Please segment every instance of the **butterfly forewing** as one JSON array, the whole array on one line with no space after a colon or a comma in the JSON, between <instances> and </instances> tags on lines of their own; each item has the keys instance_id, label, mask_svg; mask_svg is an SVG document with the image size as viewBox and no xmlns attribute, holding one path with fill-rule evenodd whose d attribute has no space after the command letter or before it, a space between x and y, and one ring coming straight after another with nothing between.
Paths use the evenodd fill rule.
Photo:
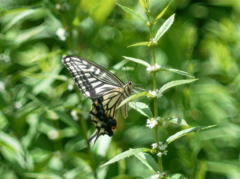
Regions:
<instances>
[{"instance_id":1,"label":"butterfly forewing","mask_svg":"<svg viewBox=\"0 0 240 179\"><path fill-rule=\"evenodd\" d=\"M85 59L74 56L67 56L63 58L63 62L68 69L72 75L76 83L83 94L91 99L95 99L101 96L105 93L111 90L124 85L117 77L112 74L102 67L92 62Z\"/></svg>"},{"instance_id":2,"label":"butterfly forewing","mask_svg":"<svg viewBox=\"0 0 240 179\"><path fill-rule=\"evenodd\" d=\"M82 58L75 56L67 56L62 59L64 64L70 72L79 88L86 97L92 99L93 103L90 113L93 117L92 116L92 121L95 125L98 131L88 140L91 141L94 137L96 141L100 135L108 134L109 136L113 135L117 125L117 108L121 102L121 101L130 96L132 88L132 81L125 84L113 74L104 68L92 62ZM123 118L127 118L128 107L127 103L121 107L121 111Z\"/></svg>"}]
</instances>

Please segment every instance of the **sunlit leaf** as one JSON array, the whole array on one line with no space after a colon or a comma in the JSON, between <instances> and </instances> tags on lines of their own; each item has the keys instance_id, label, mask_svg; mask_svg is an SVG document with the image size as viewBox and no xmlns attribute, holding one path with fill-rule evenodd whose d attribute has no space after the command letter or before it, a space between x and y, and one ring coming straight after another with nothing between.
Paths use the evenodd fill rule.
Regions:
<instances>
[{"instance_id":1,"label":"sunlit leaf","mask_svg":"<svg viewBox=\"0 0 240 179\"><path fill-rule=\"evenodd\" d=\"M169 7L169 5L170 5L172 1L170 1L166 7L162 10L156 18L154 22L154 25L161 17L162 19L162 17L165 13Z\"/></svg>"},{"instance_id":2,"label":"sunlit leaf","mask_svg":"<svg viewBox=\"0 0 240 179\"><path fill-rule=\"evenodd\" d=\"M117 3L117 5L123 9L123 10L136 17L141 20L145 23L147 22L147 21L133 10L129 8L124 6Z\"/></svg>"},{"instance_id":3,"label":"sunlit leaf","mask_svg":"<svg viewBox=\"0 0 240 179\"><path fill-rule=\"evenodd\" d=\"M174 20L175 14L174 14L170 17L169 17L159 29L157 32L156 36L154 37L154 41L158 42L158 41L165 33L171 26Z\"/></svg>"},{"instance_id":4,"label":"sunlit leaf","mask_svg":"<svg viewBox=\"0 0 240 179\"><path fill-rule=\"evenodd\" d=\"M146 92L139 93L131 96L122 101L118 107L118 108L125 104L126 103L130 102L128 101L132 101L132 100L142 96L148 96L152 95L150 94L149 93L145 91Z\"/></svg>"},{"instance_id":5,"label":"sunlit leaf","mask_svg":"<svg viewBox=\"0 0 240 179\"><path fill-rule=\"evenodd\" d=\"M183 174L175 173L176 174L171 174L166 177L166 179L187 179Z\"/></svg>"},{"instance_id":6,"label":"sunlit leaf","mask_svg":"<svg viewBox=\"0 0 240 179\"><path fill-rule=\"evenodd\" d=\"M193 132L196 132L212 128L218 126L216 125L213 125L209 126L205 126L199 127L195 127L180 131L181 132L178 132L175 134L171 136L166 140L167 144L168 144L176 140L177 139L186 135Z\"/></svg>"},{"instance_id":7,"label":"sunlit leaf","mask_svg":"<svg viewBox=\"0 0 240 179\"><path fill-rule=\"evenodd\" d=\"M160 93L162 93L168 89L176 86L185 84L193 82L199 79L188 79L186 80L178 80L172 81L162 86L159 90Z\"/></svg>"},{"instance_id":8,"label":"sunlit leaf","mask_svg":"<svg viewBox=\"0 0 240 179\"><path fill-rule=\"evenodd\" d=\"M130 47L143 46L150 46L150 43L148 42L141 42L133 44L129 46L128 45L128 49Z\"/></svg>"},{"instance_id":9,"label":"sunlit leaf","mask_svg":"<svg viewBox=\"0 0 240 179\"><path fill-rule=\"evenodd\" d=\"M151 67L151 65L145 61L143 61L143 60L130 57L123 56L125 59L138 63L143 65L147 67Z\"/></svg>"},{"instance_id":10,"label":"sunlit leaf","mask_svg":"<svg viewBox=\"0 0 240 179\"><path fill-rule=\"evenodd\" d=\"M139 0L140 4L141 4L145 11L146 13L148 11L149 7L149 0Z\"/></svg>"},{"instance_id":11,"label":"sunlit leaf","mask_svg":"<svg viewBox=\"0 0 240 179\"><path fill-rule=\"evenodd\" d=\"M130 107L136 110L143 115L149 118L152 118L153 116L153 115L149 107L149 106L142 102L130 102L129 105L130 103Z\"/></svg>"},{"instance_id":12,"label":"sunlit leaf","mask_svg":"<svg viewBox=\"0 0 240 179\"><path fill-rule=\"evenodd\" d=\"M188 126L188 125L184 119L183 118L175 117L170 117L166 119L166 121L180 125L184 126Z\"/></svg>"},{"instance_id":13,"label":"sunlit leaf","mask_svg":"<svg viewBox=\"0 0 240 179\"><path fill-rule=\"evenodd\" d=\"M162 71L167 71L176 73L181 75L186 76L190 78L195 78L195 77L188 73L187 72L175 69L165 68L161 68Z\"/></svg>"},{"instance_id":14,"label":"sunlit leaf","mask_svg":"<svg viewBox=\"0 0 240 179\"><path fill-rule=\"evenodd\" d=\"M158 169L158 165L150 155L146 153L141 152L139 153L134 154L142 163L152 171L154 172ZM152 167L154 166L150 165L150 161L152 165L153 164L154 164L155 167L154 168Z\"/></svg>"},{"instance_id":15,"label":"sunlit leaf","mask_svg":"<svg viewBox=\"0 0 240 179\"><path fill-rule=\"evenodd\" d=\"M151 149L147 148L139 148L135 149L130 149L124 152L117 155L107 162L100 167L102 167L116 162L123 159L139 153L144 152L151 151Z\"/></svg>"},{"instance_id":16,"label":"sunlit leaf","mask_svg":"<svg viewBox=\"0 0 240 179\"><path fill-rule=\"evenodd\" d=\"M43 8L37 8L33 9L27 9L17 15L13 18L9 22L4 28L2 31L5 32L15 25L15 24L20 22L24 20L28 17L30 17L40 13L44 13L45 9Z\"/></svg>"}]
</instances>

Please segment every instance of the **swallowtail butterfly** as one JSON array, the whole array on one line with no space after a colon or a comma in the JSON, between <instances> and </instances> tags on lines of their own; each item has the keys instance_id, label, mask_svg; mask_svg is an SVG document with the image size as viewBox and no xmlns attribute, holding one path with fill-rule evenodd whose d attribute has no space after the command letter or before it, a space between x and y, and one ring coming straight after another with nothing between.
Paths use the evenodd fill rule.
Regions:
<instances>
[{"instance_id":1,"label":"swallowtail butterfly","mask_svg":"<svg viewBox=\"0 0 240 179\"><path fill-rule=\"evenodd\" d=\"M95 125L97 130L95 134L89 139L89 142L95 138L94 144L99 136L107 134L107 135L112 136L117 126L118 112L117 108L121 102L131 94L133 82L129 81L126 85L120 79L104 68L95 63L77 56L67 56L63 57L62 61L67 68L70 72L74 79L78 87L84 95L92 100L92 108L90 112L92 116L91 120ZM128 116L128 105L127 103L120 107L121 113L124 119Z\"/></svg>"}]
</instances>

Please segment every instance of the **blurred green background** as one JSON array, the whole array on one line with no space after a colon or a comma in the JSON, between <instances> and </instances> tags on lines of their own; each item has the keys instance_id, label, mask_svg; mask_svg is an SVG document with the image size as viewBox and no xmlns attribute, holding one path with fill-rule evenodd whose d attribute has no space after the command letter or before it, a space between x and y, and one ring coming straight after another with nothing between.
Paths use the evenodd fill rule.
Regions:
<instances>
[{"instance_id":1,"label":"blurred green background","mask_svg":"<svg viewBox=\"0 0 240 179\"><path fill-rule=\"evenodd\" d=\"M111 139L107 136L101 137L93 148L88 149L85 138L91 136L95 129L90 120L91 101L83 96L74 84L70 74L60 61L63 54L74 54L94 61L112 71L125 82L131 80L140 87L148 90L152 88L151 76L147 73L145 67L123 60L122 56L128 56L145 60L150 62L152 58L148 47L138 47L126 48L131 44L149 40L148 28L142 22L123 11L116 3L129 7L144 16L144 11L138 1L118 0L0 0L0 26L1 30L0 37L0 178L7 179L38 178L68 179L77 178L93 179L96 172L99 179L109 178L118 179L150 178L153 173L146 168L140 161L132 157L109 166L100 168L99 166L118 154L130 148L149 147L154 143L154 131L146 127L146 118L133 109L129 111L129 117L125 120L119 119L117 133ZM168 173L181 173L190 179L206 178L211 179L240 179L240 75L239 71L240 57L240 0L174 0L161 20L155 25L155 32L167 18L176 13L174 23L170 29L163 37L156 48L156 56L159 65L186 71L198 78L198 81L188 85L179 86L168 91L158 100L159 116L164 117L181 117L185 119L190 127L218 124L215 128L188 135L177 140L168 146L168 155L163 157L164 170ZM176 125L169 124L160 128L159 134L161 142L183 128ZM151 12L153 19L165 8L169 1L161 0L150 0ZM157 75L159 88L169 81L183 78L182 76L166 72L162 72ZM151 100L143 98L137 100L152 105Z\"/></svg>"}]
</instances>

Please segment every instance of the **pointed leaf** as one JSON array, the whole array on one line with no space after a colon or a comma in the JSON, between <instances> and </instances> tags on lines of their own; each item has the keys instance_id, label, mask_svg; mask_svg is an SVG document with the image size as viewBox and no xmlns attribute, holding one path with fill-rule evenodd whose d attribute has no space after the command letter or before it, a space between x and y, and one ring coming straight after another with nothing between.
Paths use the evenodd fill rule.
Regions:
<instances>
[{"instance_id":1,"label":"pointed leaf","mask_svg":"<svg viewBox=\"0 0 240 179\"><path fill-rule=\"evenodd\" d=\"M150 43L148 42L141 42L133 44L129 46L128 45L128 49L129 47L142 46L150 46Z\"/></svg>"},{"instance_id":2,"label":"pointed leaf","mask_svg":"<svg viewBox=\"0 0 240 179\"><path fill-rule=\"evenodd\" d=\"M186 76L190 78L196 78L187 72L175 69L161 68L162 71L167 71L176 73L181 75Z\"/></svg>"},{"instance_id":3,"label":"pointed leaf","mask_svg":"<svg viewBox=\"0 0 240 179\"><path fill-rule=\"evenodd\" d=\"M149 107L149 106L142 102L130 102L129 105L130 103L130 107L136 110L143 115L149 118L152 118L153 116L153 115Z\"/></svg>"},{"instance_id":4,"label":"pointed leaf","mask_svg":"<svg viewBox=\"0 0 240 179\"><path fill-rule=\"evenodd\" d=\"M146 12L147 12L149 8L149 4L148 0L139 0L140 4L141 4L145 11Z\"/></svg>"},{"instance_id":5,"label":"pointed leaf","mask_svg":"<svg viewBox=\"0 0 240 179\"><path fill-rule=\"evenodd\" d=\"M145 166L146 164L146 168L147 166L151 171L155 172L158 168L158 166L154 160L149 154L140 152L141 153L134 154ZM149 162L153 163L155 167L155 169L151 166Z\"/></svg>"},{"instance_id":6,"label":"pointed leaf","mask_svg":"<svg viewBox=\"0 0 240 179\"><path fill-rule=\"evenodd\" d=\"M166 90L173 87L184 84L190 83L195 81L199 79L189 79L187 80L176 80L168 83L164 85L160 88L159 92L162 93Z\"/></svg>"},{"instance_id":7,"label":"pointed leaf","mask_svg":"<svg viewBox=\"0 0 240 179\"><path fill-rule=\"evenodd\" d=\"M44 14L45 10L44 8L36 8L34 9L27 9L25 10L24 8L24 11L18 14L13 18L9 21L9 22L4 28L2 31L2 32L6 32L8 30L16 24L24 20L29 17L36 15Z\"/></svg>"},{"instance_id":8,"label":"pointed leaf","mask_svg":"<svg viewBox=\"0 0 240 179\"><path fill-rule=\"evenodd\" d=\"M123 56L125 59L138 63L143 65L147 67L151 67L152 66L148 63L140 59L138 59L130 57Z\"/></svg>"},{"instance_id":9,"label":"pointed leaf","mask_svg":"<svg viewBox=\"0 0 240 179\"><path fill-rule=\"evenodd\" d=\"M175 134L171 136L166 140L167 144L168 144L179 138L188 134L192 132L196 132L211 128L218 126L216 125L210 125L212 126L207 126L195 127L180 131L181 132L178 132Z\"/></svg>"},{"instance_id":10,"label":"pointed leaf","mask_svg":"<svg viewBox=\"0 0 240 179\"><path fill-rule=\"evenodd\" d=\"M134 11L131 9L125 6L121 5L117 3L115 3L123 9L123 10L136 17L141 20L145 23L147 23L147 21L142 17Z\"/></svg>"},{"instance_id":11,"label":"pointed leaf","mask_svg":"<svg viewBox=\"0 0 240 179\"><path fill-rule=\"evenodd\" d=\"M187 179L184 175L177 173L173 174L171 174L166 177L166 179Z\"/></svg>"},{"instance_id":12,"label":"pointed leaf","mask_svg":"<svg viewBox=\"0 0 240 179\"><path fill-rule=\"evenodd\" d=\"M169 17L159 29L155 37L154 36L154 41L158 42L157 41L161 38L159 37L162 37L165 32L170 28L174 20L174 18L175 14L174 14L170 17Z\"/></svg>"},{"instance_id":13,"label":"pointed leaf","mask_svg":"<svg viewBox=\"0 0 240 179\"><path fill-rule=\"evenodd\" d=\"M145 91L146 92L139 93L131 96L122 101L118 107L116 108L119 108L126 103L129 103L127 102L131 101L136 98L143 96L150 96L151 94Z\"/></svg>"},{"instance_id":14,"label":"pointed leaf","mask_svg":"<svg viewBox=\"0 0 240 179\"><path fill-rule=\"evenodd\" d=\"M162 19L162 17L165 13L169 7L169 5L170 5L172 1L171 0L168 4L160 13L156 18L153 24L155 24L161 17Z\"/></svg>"},{"instance_id":15,"label":"pointed leaf","mask_svg":"<svg viewBox=\"0 0 240 179\"><path fill-rule=\"evenodd\" d=\"M107 162L105 164L101 165L101 167L114 163L122 159L129 157L138 153L143 152L151 151L151 149L147 148L139 148L135 149L130 149L124 152L117 155Z\"/></svg>"},{"instance_id":16,"label":"pointed leaf","mask_svg":"<svg viewBox=\"0 0 240 179\"><path fill-rule=\"evenodd\" d=\"M188 126L188 125L184 119L182 118L174 117L170 117L166 119L169 123L170 122L180 125L184 126Z\"/></svg>"}]
</instances>

